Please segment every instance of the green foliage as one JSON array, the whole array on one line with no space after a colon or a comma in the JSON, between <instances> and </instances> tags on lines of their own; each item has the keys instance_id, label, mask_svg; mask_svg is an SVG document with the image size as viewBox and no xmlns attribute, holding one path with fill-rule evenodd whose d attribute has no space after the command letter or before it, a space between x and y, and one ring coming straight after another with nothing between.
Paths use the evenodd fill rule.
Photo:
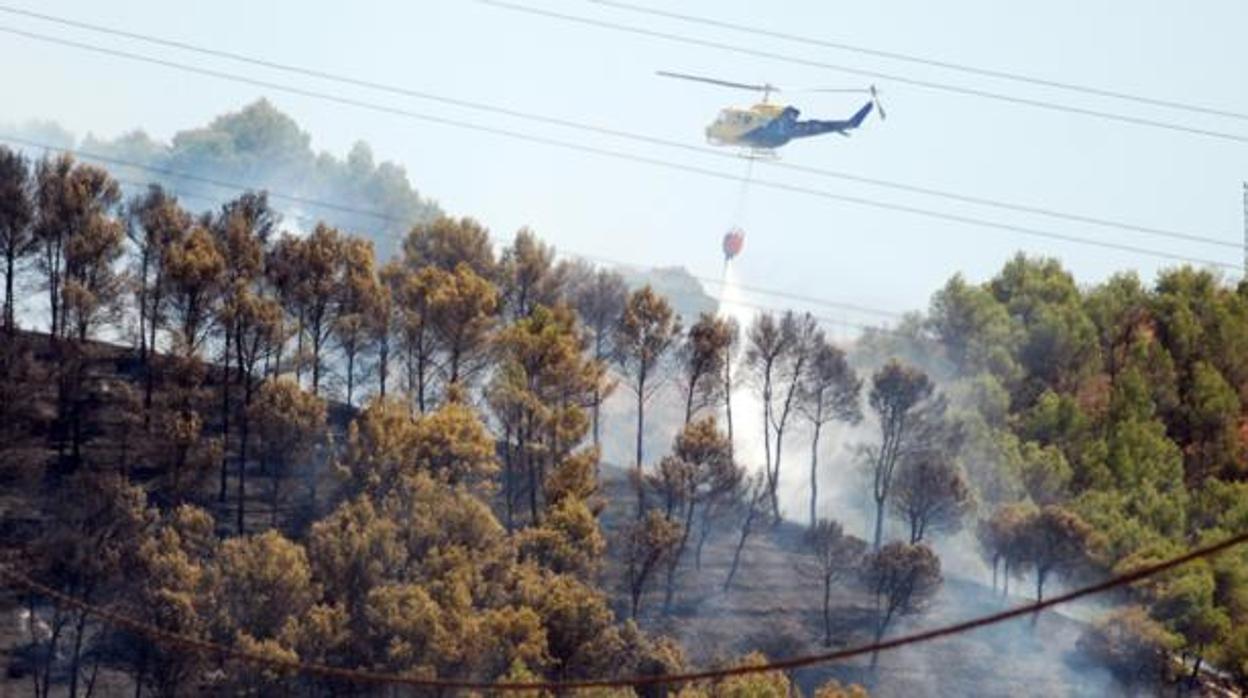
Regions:
<instances>
[{"instance_id":1,"label":"green foliage","mask_svg":"<svg viewBox=\"0 0 1248 698\"><path fill-rule=\"evenodd\" d=\"M1119 679L1131 684L1141 684L1145 686L1170 679L1172 664L1169 654L1180 647L1181 639L1150 618L1145 610L1138 606L1131 606L1112 613L1085 632L1078 642L1081 652L1090 659L1110 669Z\"/></svg>"},{"instance_id":2,"label":"green foliage","mask_svg":"<svg viewBox=\"0 0 1248 698\"><path fill-rule=\"evenodd\" d=\"M1241 404L1237 392L1214 366L1203 360L1192 365L1190 382L1179 410L1179 426L1190 440L1187 475L1193 482L1199 482L1210 476L1228 477L1242 475L1245 467L1243 447L1239 431Z\"/></svg>"},{"instance_id":3,"label":"green foliage","mask_svg":"<svg viewBox=\"0 0 1248 698\"><path fill-rule=\"evenodd\" d=\"M1018 331L1005 306L983 287L969 285L959 273L951 279L944 288L933 295L929 312L929 323L954 365L964 374L988 373L1004 383L1012 383L1019 378L1019 367L1014 357L1018 338Z\"/></svg>"},{"instance_id":4,"label":"green foliage","mask_svg":"<svg viewBox=\"0 0 1248 698\"><path fill-rule=\"evenodd\" d=\"M791 685L787 676L781 672L763 672L730 677L713 685L708 694L713 698L788 698L791 694ZM756 652L745 656L736 666L759 666L767 663L767 656Z\"/></svg>"},{"instance_id":5,"label":"green foliage","mask_svg":"<svg viewBox=\"0 0 1248 698\"><path fill-rule=\"evenodd\" d=\"M1061 450L1054 446L1042 447L1033 442L1028 442L1022 445L1021 453L1022 461L1022 474L1025 488L1032 501L1042 505L1057 503L1066 500L1073 472Z\"/></svg>"},{"instance_id":6,"label":"green foliage","mask_svg":"<svg viewBox=\"0 0 1248 698\"><path fill-rule=\"evenodd\" d=\"M1016 405L1026 406L1047 387L1070 390L1091 372L1099 356L1096 328L1083 309L1080 294L1072 276L1054 259L1033 259L1020 255L1009 262L988 286L993 296L1005 306L1009 315L1022 325L1022 335L1015 358L1024 370L1025 376L1015 395Z\"/></svg>"},{"instance_id":7,"label":"green foliage","mask_svg":"<svg viewBox=\"0 0 1248 698\"><path fill-rule=\"evenodd\" d=\"M1183 267L1163 272L1151 288L1129 273L1083 289L1056 260L1017 256L986 284L955 277L933 296L928 315L909 315L891 331L866 332L851 358L824 340L809 317L764 315L748 330L745 359L764 401L768 470L748 488L715 418L730 380L737 329L708 312L685 333L671 304L648 286L627 295L621 277L555 261L554 250L524 229L496 260L487 229L471 219L436 218L399 173L358 146L344 163L312 154L306 134L271 106L262 102L159 146L139 134L101 145L150 161L275 180L316 192L353 186L355 199L402 219L402 231L373 226L383 257L403 233L402 259L379 266L371 245L338 230L350 216L317 225L311 236L276 236L278 221L263 194L243 194L216 214L194 218L158 188L120 208L119 185L105 171L64 158L45 159L34 168L0 150L0 249L22 274L33 268L48 296L57 361L56 431L84 427L74 410L95 400L87 338L106 326L122 337L136 308L139 352L148 386L141 416L149 445L118 468L82 445L97 434L73 431L75 473L49 475L37 568L66 592L112 602L164 630L231 643L264 655L428 676L568 678L668 671L684 665L678 646L617 623L599 582L624 583L635 616L658 571L666 569L668 603L692 530L745 503L730 582L752 524L775 514L785 420L795 412L812 428L810 545L826 599L833 580L858 564L864 545L818 517L819 427L862 418L862 376L872 372L866 403L880 433L866 449L877 510L876 550L858 572L879 602L878 634L899 614L919 611L940 585L940 561L918 542L935 529L955 530L978 504L986 514L975 531L997 578L1034 580L1040 597L1047 579L1128 570L1247 528L1248 283L1233 289L1214 273ZM1248 553L1233 552L1171 572L1130 592L1141 608L1117 613L1085 637L1085 650L1118 671L1162 677L1176 648L1248 680ZM636 485L662 499L620 532L619 565L607 564L598 473L598 407L612 388L608 359L637 398ZM202 474L222 463L221 503L230 472L238 476L240 533L248 474L256 464L273 485L271 531L226 539L207 511L178 503L205 500ZM644 468L645 410L671 373L673 353L683 371L685 427L657 467ZM139 684L164 695L185 692L206 665L122 635ZM331 454L335 409L316 392L345 363L347 408L373 372L380 393L353 416L343 448ZM687 695L781 696L793 690L783 675L763 675L682 688ZM308 473L314 521L281 521L281 481L298 470ZM294 678L229 665L221 690L291 691ZM4 403L22 400L28 358L5 352ZM910 545L882 540L886 504L911 527ZM343 482L318 501L316 464L333 458ZM75 641L95 637L86 620L57 611ZM387 371L401 364L405 394L385 396ZM203 409L205 385L222 388L222 411ZM129 413L95 429L139 428ZM171 389L153 401L152 378L163 372ZM229 403L230 386L242 383L243 405ZM829 685L819 695L859 694Z\"/></svg>"}]
</instances>

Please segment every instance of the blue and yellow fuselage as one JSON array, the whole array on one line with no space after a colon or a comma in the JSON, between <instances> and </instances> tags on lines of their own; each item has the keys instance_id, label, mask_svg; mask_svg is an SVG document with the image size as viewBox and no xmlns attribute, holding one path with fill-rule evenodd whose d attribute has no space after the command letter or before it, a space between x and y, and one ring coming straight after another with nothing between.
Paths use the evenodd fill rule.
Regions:
<instances>
[{"instance_id":1,"label":"blue and yellow fuselage","mask_svg":"<svg viewBox=\"0 0 1248 698\"><path fill-rule=\"evenodd\" d=\"M774 149L786 144L793 139L831 133L845 133L858 127L872 110L873 104L869 102L849 119L837 121L811 120L799 120L800 111L795 107L761 103L747 109L731 108L722 111L714 122L705 129L708 141L716 145L746 147L756 149Z\"/></svg>"}]
</instances>

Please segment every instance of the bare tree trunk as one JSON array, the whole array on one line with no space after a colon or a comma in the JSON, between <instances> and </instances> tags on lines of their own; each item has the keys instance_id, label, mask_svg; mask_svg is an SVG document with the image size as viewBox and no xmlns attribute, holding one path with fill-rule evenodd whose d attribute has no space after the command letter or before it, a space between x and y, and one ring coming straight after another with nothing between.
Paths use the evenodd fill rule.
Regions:
<instances>
[{"instance_id":1,"label":"bare tree trunk","mask_svg":"<svg viewBox=\"0 0 1248 698\"><path fill-rule=\"evenodd\" d=\"M532 450L527 442L529 436L526 434L524 450L525 450L525 458L529 480L530 521L532 525L537 525L539 517L538 506L538 491L539 483L537 459L533 455ZM530 415L529 420L529 429L532 429L532 418Z\"/></svg>"},{"instance_id":2,"label":"bare tree trunk","mask_svg":"<svg viewBox=\"0 0 1248 698\"><path fill-rule=\"evenodd\" d=\"M783 418L782 423L776 430L776 449L775 458L772 464L773 470L770 480L770 498L772 507L774 524L780 524L781 517L778 500L778 488L781 463L782 447L784 433Z\"/></svg>"},{"instance_id":3,"label":"bare tree trunk","mask_svg":"<svg viewBox=\"0 0 1248 698\"><path fill-rule=\"evenodd\" d=\"M150 352L154 354L157 350L157 332L160 321L160 310L162 303L162 285L164 284L163 273L158 269L153 285L152 292L152 296L148 321L148 327L149 335L148 348Z\"/></svg>"},{"instance_id":4,"label":"bare tree trunk","mask_svg":"<svg viewBox=\"0 0 1248 698\"><path fill-rule=\"evenodd\" d=\"M86 611L80 611L75 626L75 634L71 657L70 678L68 693L69 698L76 698L78 694L79 675L81 670L81 654L87 617Z\"/></svg>"},{"instance_id":5,"label":"bare tree trunk","mask_svg":"<svg viewBox=\"0 0 1248 698\"><path fill-rule=\"evenodd\" d=\"M48 264L48 284L50 311L50 334L55 340L61 336L61 329L64 322L62 316L62 308L60 302L61 279L60 266L60 254L59 245L54 243L47 254Z\"/></svg>"},{"instance_id":6,"label":"bare tree trunk","mask_svg":"<svg viewBox=\"0 0 1248 698\"><path fill-rule=\"evenodd\" d=\"M15 260L13 254L6 254L5 295L3 310L3 321L4 329L11 334L15 331L14 288Z\"/></svg>"},{"instance_id":7,"label":"bare tree trunk","mask_svg":"<svg viewBox=\"0 0 1248 698\"><path fill-rule=\"evenodd\" d=\"M772 466L771 433L771 398L770 375L769 373L764 377L763 400L763 418L764 434L765 466L764 470L768 492L774 491L774 484Z\"/></svg>"},{"instance_id":8,"label":"bare tree trunk","mask_svg":"<svg viewBox=\"0 0 1248 698\"><path fill-rule=\"evenodd\" d=\"M703 507L699 528L699 536L695 551L695 569L700 571L702 566L702 555L703 549L710 532L710 520L709 516L710 504Z\"/></svg>"},{"instance_id":9,"label":"bare tree trunk","mask_svg":"<svg viewBox=\"0 0 1248 698\"><path fill-rule=\"evenodd\" d=\"M823 610L824 630L825 628L824 647L830 647L832 643L832 630L830 604L831 576L824 574Z\"/></svg>"},{"instance_id":10,"label":"bare tree trunk","mask_svg":"<svg viewBox=\"0 0 1248 698\"><path fill-rule=\"evenodd\" d=\"M279 464L275 467L271 477L270 527L278 529L278 507L280 499L280 490L283 477L282 473L284 466Z\"/></svg>"},{"instance_id":11,"label":"bare tree trunk","mask_svg":"<svg viewBox=\"0 0 1248 698\"><path fill-rule=\"evenodd\" d=\"M820 420L816 419L814 423L814 431L812 437L811 453L810 484L811 493L810 504L810 525L813 529L817 522L818 484L818 452L820 436L822 425Z\"/></svg>"},{"instance_id":12,"label":"bare tree trunk","mask_svg":"<svg viewBox=\"0 0 1248 698\"><path fill-rule=\"evenodd\" d=\"M890 610L886 615L881 617L878 621L875 636L875 643L880 643L884 636L888 624L891 619L892 611ZM873 671L877 668L878 664L879 651L877 650L872 653L870 665L870 669ZM879 605L877 599L877 610Z\"/></svg>"},{"instance_id":13,"label":"bare tree trunk","mask_svg":"<svg viewBox=\"0 0 1248 698\"><path fill-rule=\"evenodd\" d=\"M781 520L781 514L778 501L778 488L782 459L782 452L783 440L788 424L788 420L791 414L798 384L796 376L800 374L800 367L786 393L778 421L774 424L776 440L776 448L774 461L772 465L774 471L771 477L770 487L771 501L775 524L779 524Z\"/></svg>"},{"instance_id":14,"label":"bare tree trunk","mask_svg":"<svg viewBox=\"0 0 1248 698\"><path fill-rule=\"evenodd\" d=\"M731 460L735 461L734 429L733 424L732 397L731 358L725 361L724 386L725 418L729 448L729 455Z\"/></svg>"},{"instance_id":15,"label":"bare tree trunk","mask_svg":"<svg viewBox=\"0 0 1248 698\"><path fill-rule=\"evenodd\" d=\"M723 591L728 591L732 581L738 569L742 551L747 539L751 532L752 523L756 513L755 503L751 503L751 508L744 521L741 532L734 554L730 569L723 586Z\"/></svg>"},{"instance_id":16,"label":"bare tree trunk","mask_svg":"<svg viewBox=\"0 0 1248 698\"><path fill-rule=\"evenodd\" d=\"M637 396L638 401L637 414L636 445L636 467L635 472L636 480L635 485L637 489L638 497L637 517L640 518L645 512L645 494L643 464L643 445L645 402L645 389L646 377L644 369L639 369Z\"/></svg>"},{"instance_id":17,"label":"bare tree trunk","mask_svg":"<svg viewBox=\"0 0 1248 698\"><path fill-rule=\"evenodd\" d=\"M389 340L388 336L382 339L379 346L378 370L379 388L380 398L385 399L387 395L387 387L389 368Z\"/></svg>"},{"instance_id":18,"label":"bare tree trunk","mask_svg":"<svg viewBox=\"0 0 1248 698\"><path fill-rule=\"evenodd\" d=\"M159 311L161 298L160 287L163 282L162 274L158 270L153 289L152 307L148 325L148 330L150 334L148 344L150 354L145 361L144 429L150 427L150 422L153 398L154 382L154 364L156 360L157 344L157 330L159 323Z\"/></svg>"},{"instance_id":19,"label":"bare tree trunk","mask_svg":"<svg viewBox=\"0 0 1248 698\"><path fill-rule=\"evenodd\" d=\"M600 448L600 409L603 398L599 385L595 385L593 392L592 421L593 447ZM598 329L594 334L594 357L596 361L602 362L605 358L604 354L603 339L604 330ZM596 461L596 474L600 473L600 466Z\"/></svg>"},{"instance_id":20,"label":"bare tree trunk","mask_svg":"<svg viewBox=\"0 0 1248 698\"><path fill-rule=\"evenodd\" d=\"M43 687L46 683L51 661L54 656L56 642L59 632L59 627L54 616L50 634L48 654L41 667L40 663L41 659L38 654L40 639L36 633L37 621L38 620L35 595L27 595L28 628L30 633L30 644L36 651L34 668L31 674L35 697L41 697L47 694ZM43 675L44 680L40 682Z\"/></svg>"},{"instance_id":21,"label":"bare tree trunk","mask_svg":"<svg viewBox=\"0 0 1248 698\"><path fill-rule=\"evenodd\" d=\"M295 366L296 382L301 385L304 347L304 311L300 309L297 322L296 341L296 355L294 360Z\"/></svg>"},{"instance_id":22,"label":"bare tree trunk","mask_svg":"<svg viewBox=\"0 0 1248 698\"><path fill-rule=\"evenodd\" d=\"M883 497L875 496L876 508L876 513L874 531L874 541L873 546L874 550L878 552L881 546L884 515L885 511L885 502Z\"/></svg>"},{"instance_id":23,"label":"bare tree trunk","mask_svg":"<svg viewBox=\"0 0 1248 698\"><path fill-rule=\"evenodd\" d=\"M416 387L419 413L424 414L427 408L426 401L426 387L427 357L422 353L416 357L417 367L417 385Z\"/></svg>"},{"instance_id":24,"label":"bare tree trunk","mask_svg":"<svg viewBox=\"0 0 1248 698\"><path fill-rule=\"evenodd\" d=\"M670 558L666 572L664 604L663 609L664 614L669 614L675 591L676 573L680 562L687 547L696 507L696 503L691 497L686 510L684 529L678 546Z\"/></svg>"},{"instance_id":25,"label":"bare tree trunk","mask_svg":"<svg viewBox=\"0 0 1248 698\"><path fill-rule=\"evenodd\" d=\"M86 698L90 698L94 693L94 689L96 685L100 663L98 657L92 661L91 673L86 685L85 696Z\"/></svg>"},{"instance_id":26,"label":"bare tree trunk","mask_svg":"<svg viewBox=\"0 0 1248 698\"><path fill-rule=\"evenodd\" d=\"M240 426L240 456L238 462L238 472L237 496L238 506L237 531L240 536L244 534L244 525L243 521L245 492L245 477L248 454L250 419L246 413L252 398L252 381L248 378L244 378L244 414Z\"/></svg>"},{"instance_id":27,"label":"bare tree trunk","mask_svg":"<svg viewBox=\"0 0 1248 698\"><path fill-rule=\"evenodd\" d=\"M457 346L452 352L450 358L450 371L448 385L453 385L459 382L459 377L461 357L461 352Z\"/></svg>"},{"instance_id":28,"label":"bare tree trunk","mask_svg":"<svg viewBox=\"0 0 1248 698\"><path fill-rule=\"evenodd\" d=\"M246 488L246 461L240 459L238 472L237 493L238 506L237 513L237 532L240 536L245 534L245 510Z\"/></svg>"},{"instance_id":29,"label":"bare tree trunk","mask_svg":"<svg viewBox=\"0 0 1248 698\"><path fill-rule=\"evenodd\" d=\"M693 411L694 395L696 387L696 377L690 381L686 393L684 421L684 425L688 425L692 421Z\"/></svg>"},{"instance_id":30,"label":"bare tree trunk","mask_svg":"<svg viewBox=\"0 0 1248 698\"><path fill-rule=\"evenodd\" d=\"M312 392L314 396L319 396L319 386L321 370L320 353L323 339L319 322L313 324L312 349Z\"/></svg>"},{"instance_id":31,"label":"bare tree trunk","mask_svg":"<svg viewBox=\"0 0 1248 698\"><path fill-rule=\"evenodd\" d=\"M353 407L353 402L354 374L355 352L354 345L350 350L346 352L348 361L347 374L347 389L346 400L348 407Z\"/></svg>"},{"instance_id":32,"label":"bare tree trunk","mask_svg":"<svg viewBox=\"0 0 1248 698\"><path fill-rule=\"evenodd\" d=\"M599 388L595 387L593 393L592 418L592 431L593 445L596 449L600 447L601 440L600 435L600 406L603 399Z\"/></svg>"},{"instance_id":33,"label":"bare tree trunk","mask_svg":"<svg viewBox=\"0 0 1248 698\"><path fill-rule=\"evenodd\" d=\"M512 446L512 428L509 422L505 428L503 443L504 455L504 493L506 517L506 529L509 534L514 532L514 494L515 482L514 478L515 452Z\"/></svg>"},{"instance_id":34,"label":"bare tree trunk","mask_svg":"<svg viewBox=\"0 0 1248 698\"><path fill-rule=\"evenodd\" d=\"M274 347L274 362L272 376L274 378L280 377L282 372L282 361L287 338L284 333L285 331L285 322L284 315L279 315L277 340Z\"/></svg>"},{"instance_id":35,"label":"bare tree trunk","mask_svg":"<svg viewBox=\"0 0 1248 698\"><path fill-rule=\"evenodd\" d=\"M516 459L523 471L523 475L527 480L530 516L530 522L535 523L538 517L537 504L537 478L535 461L529 441L532 436L534 415L530 412L525 413L517 426L516 443Z\"/></svg>"},{"instance_id":36,"label":"bare tree trunk","mask_svg":"<svg viewBox=\"0 0 1248 698\"><path fill-rule=\"evenodd\" d=\"M223 445L221 456L220 479L218 497L218 502L224 504L227 496L227 486L229 451L230 397L230 377L232 334L230 328L234 321L226 322L224 357L221 375L223 396L222 401Z\"/></svg>"},{"instance_id":37,"label":"bare tree trunk","mask_svg":"<svg viewBox=\"0 0 1248 698\"><path fill-rule=\"evenodd\" d=\"M140 259L139 291L137 302L139 313L139 324L138 328L140 359L145 366L149 359L146 330L149 311L148 300L148 274L151 250L149 245L144 245Z\"/></svg>"}]
</instances>

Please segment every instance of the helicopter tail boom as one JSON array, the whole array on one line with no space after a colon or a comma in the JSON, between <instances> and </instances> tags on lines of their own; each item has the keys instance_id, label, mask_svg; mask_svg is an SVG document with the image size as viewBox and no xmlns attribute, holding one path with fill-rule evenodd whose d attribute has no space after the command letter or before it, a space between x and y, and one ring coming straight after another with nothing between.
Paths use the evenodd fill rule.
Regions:
<instances>
[{"instance_id":1,"label":"helicopter tail boom","mask_svg":"<svg viewBox=\"0 0 1248 698\"><path fill-rule=\"evenodd\" d=\"M791 136L795 138L807 137L836 132L845 135L850 131L859 127L874 108L874 102L869 102L861 108L849 120L837 120L833 121L813 120L799 121L793 124Z\"/></svg>"},{"instance_id":2,"label":"helicopter tail boom","mask_svg":"<svg viewBox=\"0 0 1248 698\"><path fill-rule=\"evenodd\" d=\"M866 103L857 113L856 113L849 119L848 124L850 128L858 128L870 113L875 105L874 101Z\"/></svg>"}]
</instances>

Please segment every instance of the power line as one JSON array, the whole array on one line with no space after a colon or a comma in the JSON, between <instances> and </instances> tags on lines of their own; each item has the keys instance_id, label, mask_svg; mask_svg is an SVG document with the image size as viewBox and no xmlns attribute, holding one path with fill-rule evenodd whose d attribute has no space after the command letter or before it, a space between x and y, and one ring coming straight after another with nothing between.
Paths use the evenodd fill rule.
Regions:
<instances>
[{"instance_id":1,"label":"power line","mask_svg":"<svg viewBox=\"0 0 1248 698\"><path fill-rule=\"evenodd\" d=\"M717 296L707 292L707 296L716 302L722 308L726 305L735 305L761 312L793 312L797 314L804 314L821 323L851 328L862 331L871 330L886 330L886 327L857 322L771 305L761 304L743 300L725 301L722 290ZM902 313L837 302L778 291L765 290L760 288L738 285L737 288L770 296L792 299L800 299L811 304L840 309L853 309L859 312L892 318L902 318ZM599 256L582 254L574 250L561 249L557 252L563 255L609 265L619 268L643 269L649 271L664 271L663 267L656 265L636 264ZM689 277L700 282L724 285L723 281L709 277L688 273Z\"/></svg>"},{"instance_id":2,"label":"power line","mask_svg":"<svg viewBox=\"0 0 1248 698\"><path fill-rule=\"evenodd\" d=\"M175 69L234 82L355 107L460 129L500 136L572 151L597 155L735 182L742 180L739 176L715 170L603 148L570 142L533 134L443 117L215 70L7 27L0 26L0 32L31 39ZM876 209L894 211L982 228L1002 230L1024 235L1125 252L1161 259L1238 270L1239 266L1220 261L1170 253L1136 246L1097 240L956 214L950 214L914 206L885 202L768 180L754 179L752 185ZM477 0L481 2L492 2L496 0Z\"/></svg>"},{"instance_id":3,"label":"power line","mask_svg":"<svg viewBox=\"0 0 1248 698\"><path fill-rule=\"evenodd\" d=\"M740 289L760 294L795 300L828 307L854 310L858 312L899 319L903 313L872 308L808 296L750 286L738 285ZM649 271L661 271L662 267L656 265L636 264L599 256L586 255L565 248L559 250L559 254L624 268L639 268ZM803 313L820 323L856 329L861 331L874 330L887 330L884 326L867 324L810 313ZM785 312L793 309L741 300L728 302L723 299L722 292L718 297L708 294L710 298L722 306L727 303L763 312ZM198 193L175 190L170 192L180 199L197 199L218 207L222 203L218 198ZM123 178L114 178L121 184L143 189L157 183ZM302 215L283 213L285 217L295 218L307 225L314 225L320 221ZM690 278L706 283L725 284L721 280L689 273ZM506 244L495 236L491 236L495 244Z\"/></svg>"},{"instance_id":4,"label":"power line","mask_svg":"<svg viewBox=\"0 0 1248 698\"><path fill-rule=\"evenodd\" d=\"M1179 132L1241 143L1248 143L1248 136L1182 125L1175 123L1056 103L1049 101L1019 97L973 88L841 65L716 41L537 8L529 7L502 0L475 0L480 3L502 9L630 34L761 58L832 71L965 96L977 97L1012 104Z\"/></svg>"},{"instance_id":5,"label":"power line","mask_svg":"<svg viewBox=\"0 0 1248 698\"><path fill-rule=\"evenodd\" d=\"M677 20L688 23L730 30L817 47L837 50L966 73L983 77L987 77L1133 102L1145 105L1248 121L1248 114L1231 110L1197 105L1051 79L1037 77L1013 72L930 58L836 41L832 41L751 26L613 0L581 0L588 3L634 13Z\"/></svg>"},{"instance_id":6,"label":"power line","mask_svg":"<svg viewBox=\"0 0 1248 698\"><path fill-rule=\"evenodd\" d=\"M236 183L169 169L158 166L134 162L97 153L55 146L8 134L0 134L0 140L24 146L73 154L83 159L106 163L121 167L139 169L165 175L174 178L203 183L233 190L260 190L264 187ZM397 217L387 214L293 194L265 190L272 197L296 203L324 208L341 212L367 216L394 222L407 222Z\"/></svg>"},{"instance_id":7,"label":"power line","mask_svg":"<svg viewBox=\"0 0 1248 698\"><path fill-rule=\"evenodd\" d=\"M872 308L808 296L750 286L738 285L740 289L754 293L801 301L815 305L848 310L890 318L901 318L903 313ZM662 266L631 263L604 257L587 255L564 248L559 250L559 254L624 268L639 268L649 271L662 271ZM862 323L810 313L802 313L823 324L852 328L862 331L888 329L882 326ZM737 305L761 312L798 312L788 308L741 300L725 301L721 292L719 296L707 295L721 306L728 304ZM173 194L179 198L201 200L216 206L222 203L219 199L203 194L173 190ZM138 188L146 187L156 183L120 178L116 178L119 183ZM689 273L689 277L704 283L725 284L721 279ZM304 216L285 213L284 216L295 218L306 224L313 225L320 221ZM502 245L506 242L491 235L493 242Z\"/></svg>"},{"instance_id":8,"label":"power line","mask_svg":"<svg viewBox=\"0 0 1248 698\"><path fill-rule=\"evenodd\" d=\"M115 627L123 628L169 647L178 647L197 654L232 659L257 666L306 675L342 680L359 684L388 685L458 690L507 691L561 691L592 688L615 688L679 684L700 681L715 681L734 676L793 670L859 657L957 635L1013 619L1035 614L1053 607L1129 585L1200 559L1214 556L1248 541L1248 533L1240 533L1223 540L1157 563L1146 565L1095 584L1010 609L960 622L847 649L795 657L763 664L653 676L637 676L612 679L589 679L557 682L539 681L494 683L457 679L430 679L358 669L350 669L253 653L233 647L175 633L55 590L6 565L0 565L0 578L10 585L48 598L57 603L86 612Z\"/></svg>"},{"instance_id":9,"label":"power line","mask_svg":"<svg viewBox=\"0 0 1248 698\"><path fill-rule=\"evenodd\" d=\"M780 298L838 309L895 319L899 319L905 316L904 312L884 310L856 304L832 301L813 296L780 291L769 290L754 286L737 284L737 288L752 293L762 293ZM701 282L721 285L725 285L724 280L701 276L693 277Z\"/></svg>"},{"instance_id":10,"label":"power line","mask_svg":"<svg viewBox=\"0 0 1248 698\"><path fill-rule=\"evenodd\" d=\"M594 124L534 113L482 102L438 95L429 92L213 48L181 41L94 24L72 19L0 5L0 11L76 28L258 66L265 68L377 91L541 123L680 150L736 160L738 156L726 151ZM771 167L967 203L1162 237L1225 247L1240 250L1239 243L1180 231L1061 211L1046 207L1009 202L876 178L846 172L780 161L764 163Z\"/></svg>"},{"instance_id":11,"label":"power line","mask_svg":"<svg viewBox=\"0 0 1248 698\"><path fill-rule=\"evenodd\" d=\"M148 170L168 176L206 183L235 191L254 191L263 190L272 198L296 201L305 204L373 216L395 222L404 222L399 219L379 212L342 206L331 202L272 191L260 186L235 183L222 180L200 177L183 172L110 157L85 151L48 144L0 133L0 142L7 142L51 152L72 154L84 160L105 162L119 167ZM741 285L741 289L758 294L800 301L837 309L848 310L884 317L901 317L903 313L761 287ZM638 267L654 270L661 269L656 265L638 264L562 248L563 254L620 267ZM875 327L828 317L811 315L820 321L862 329ZM199 199L217 205L223 203L220 199L203 194L174 191L181 198ZM141 188L161 183L154 181L142 181L118 178L119 183ZM722 284L722 280L706 276L690 274L691 278L707 283ZM284 213L288 217L294 218L313 226L320 221L309 217ZM776 306L741 303L759 310L787 310ZM495 242L505 246L506 241L495 238Z\"/></svg>"},{"instance_id":12,"label":"power line","mask_svg":"<svg viewBox=\"0 0 1248 698\"><path fill-rule=\"evenodd\" d=\"M737 285L740 289L753 293L799 301L836 309L849 310L889 318L901 318L903 313L836 301L810 296L746 285ZM560 247L559 254L605 264L620 268L638 268L650 271L662 271L660 265L638 264L596 255L590 255ZM873 325L805 312L819 323L855 329L862 331L888 329L880 325ZM723 299L721 290L720 296L707 295L721 306L728 303L763 312L785 312L793 309L741 300L728 302ZM217 207L223 203L219 198L200 193L181 191L174 189L170 191L178 198L200 200ZM160 183L152 181L144 181L115 177L119 183L136 188L145 188ZM723 285L722 279L688 273L689 277L704 283ZM306 225L314 225L321 221L303 215L283 213L285 217L294 218ZM491 235L492 242L504 246L507 242ZM38 146L50 150L66 150L47 146ZM5 136L0 136L0 141L7 140Z\"/></svg>"},{"instance_id":13,"label":"power line","mask_svg":"<svg viewBox=\"0 0 1248 698\"><path fill-rule=\"evenodd\" d=\"M866 314L896 319L903 317L905 313L896 311L885 310L861 305L830 300L813 296L800 294L748 285L737 284L737 288L747 292L756 293L842 310L848 310ZM652 269L660 269L656 266L646 265L633 265L629 263L594 255L588 255L569 250L564 250L569 254L591 261L601 262L617 266L646 266ZM691 278L706 283L723 286L726 282L719 278L701 275L690 274Z\"/></svg>"},{"instance_id":14,"label":"power line","mask_svg":"<svg viewBox=\"0 0 1248 698\"><path fill-rule=\"evenodd\" d=\"M755 287L737 285L741 289L766 295L799 300L813 304L842 309L853 309L860 312L888 317L902 317L902 313L869 308L861 306ZM661 271L660 265L634 264L598 256L583 255L574 250L560 249L560 254L621 267L640 268L649 271ZM882 326L872 325L815 314L805 313L819 323L852 328L862 331L888 329ZM729 303L763 312L784 312L792 309L746 301L733 301ZM173 190L173 194L179 198L201 200L217 206L222 203L219 199L203 194ZM117 178L118 183L134 187L141 188L157 183ZM294 218L307 225L314 225L320 221L302 215L283 213L284 216ZM702 282L723 284L723 281L690 273L689 277ZM721 293L719 297L707 295L721 306L725 304ZM506 244L503 240L490 236L495 244Z\"/></svg>"}]
</instances>

